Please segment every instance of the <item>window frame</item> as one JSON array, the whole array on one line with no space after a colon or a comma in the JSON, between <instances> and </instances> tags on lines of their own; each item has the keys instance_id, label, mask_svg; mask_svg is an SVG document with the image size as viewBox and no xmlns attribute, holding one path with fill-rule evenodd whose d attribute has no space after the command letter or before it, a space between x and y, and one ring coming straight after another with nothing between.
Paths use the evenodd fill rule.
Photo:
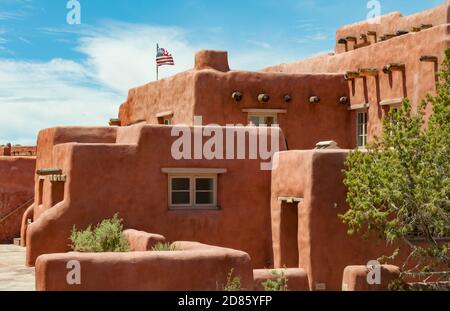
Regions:
<instances>
[{"instance_id":1,"label":"window frame","mask_svg":"<svg viewBox=\"0 0 450 311\"><path fill-rule=\"evenodd\" d=\"M358 149L366 149L368 142L368 128L369 118L368 111L369 110L365 109L364 110L360 110L356 111L356 145ZM365 115L365 123L361 123L363 124L363 129L361 135L360 132L360 115ZM361 136L363 144L363 145L358 144Z\"/></svg>"},{"instance_id":2,"label":"window frame","mask_svg":"<svg viewBox=\"0 0 450 311\"><path fill-rule=\"evenodd\" d=\"M218 210L219 208L217 204L218 176L217 174L168 174L168 196L169 210ZM189 183L190 187L189 191L190 199L190 204L172 204L172 195L173 191L172 186L172 179L183 178L189 179ZM197 194L196 179L212 179L213 183L213 187L211 191L202 190L202 192L212 192L213 203L209 204L196 204Z\"/></svg>"},{"instance_id":3,"label":"window frame","mask_svg":"<svg viewBox=\"0 0 450 311\"><path fill-rule=\"evenodd\" d=\"M271 125L277 125L278 123L278 113L270 112L248 112L247 120L248 124L248 125L252 125L258 127L262 126L264 124L262 123L261 123L257 125L252 123L250 119L253 117L258 117L260 122L262 118L266 118L270 117L274 119L274 123Z\"/></svg>"},{"instance_id":4,"label":"window frame","mask_svg":"<svg viewBox=\"0 0 450 311\"><path fill-rule=\"evenodd\" d=\"M168 181L169 180L168 184L169 188L169 206L171 207L178 208L187 207L191 206L193 202L192 193L192 180L190 176L186 175L174 175L169 177ZM180 192L188 192L189 194L189 204L174 204L172 201L172 195L173 191ZM172 183L173 179L189 179L189 191L183 190L173 190L172 187Z\"/></svg>"}]
</instances>

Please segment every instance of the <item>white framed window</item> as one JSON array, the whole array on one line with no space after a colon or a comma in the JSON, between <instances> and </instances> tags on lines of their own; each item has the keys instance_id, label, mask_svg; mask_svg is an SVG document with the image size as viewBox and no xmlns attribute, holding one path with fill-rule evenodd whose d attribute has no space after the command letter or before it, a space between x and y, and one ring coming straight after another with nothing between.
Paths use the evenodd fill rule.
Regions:
<instances>
[{"instance_id":1,"label":"white framed window","mask_svg":"<svg viewBox=\"0 0 450 311\"><path fill-rule=\"evenodd\" d=\"M171 174L169 177L169 209L217 209L217 174L195 174L187 175Z\"/></svg>"},{"instance_id":2,"label":"white framed window","mask_svg":"<svg viewBox=\"0 0 450 311\"><path fill-rule=\"evenodd\" d=\"M284 109L255 109L249 108L251 109L245 109L241 110L245 113L248 113L248 124L251 125L257 126L261 126L265 125L269 127L273 125L278 125L278 115L281 114L286 114L288 110Z\"/></svg>"},{"instance_id":3,"label":"white framed window","mask_svg":"<svg viewBox=\"0 0 450 311\"><path fill-rule=\"evenodd\" d=\"M163 124L166 125L172 125L172 118L167 118L169 117L163 119Z\"/></svg>"},{"instance_id":4,"label":"white framed window","mask_svg":"<svg viewBox=\"0 0 450 311\"><path fill-rule=\"evenodd\" d=\"M265 125L269 127L275 124L278 124L277 118L277 114L275 113L267 113L261 114L253 113L249 113L248 116L248 123L251 125L257 126L261 126Z\"/></svg>"},{"instance_id":5,"label":"white framed window","mask_svg":"<svg viewBox=\"0 0 450 311\"><path fill-rule=\"evenodd\" d=\"M357 147L360 148L365 148L367 144L368 130L368 112L366 111L358 111L357 114L357 123L356 121L357 129Z\"/></svg>"},{"instance_id":6,"label":"white framed window","mask_svg":"<svg viewBox=\"0 0 450 311\"><path fill-rule=\"evenodd\" d=\"M170 206L192 206L192 197L191 193L192 185L191 176L169 176L169 182Z\"/></svg>"}]
</instances>

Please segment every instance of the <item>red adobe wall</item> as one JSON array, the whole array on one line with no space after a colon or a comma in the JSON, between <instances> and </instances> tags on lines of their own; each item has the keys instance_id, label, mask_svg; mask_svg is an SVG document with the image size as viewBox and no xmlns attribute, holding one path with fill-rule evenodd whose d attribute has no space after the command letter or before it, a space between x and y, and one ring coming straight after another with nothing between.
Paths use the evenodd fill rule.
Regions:
<instances>
[{"instance_id":1,"label":"red adobe wall","mask_svg":"<svg viewBox=\"0 0 450 311\"><path fill-rule=\"evenodd\" d=\"M406 97L411 100L414 107L430 93L435 93L435 75L439 67L433 62L421 62L419 57L426 55L438 57L438 65L443 61L444 51L450 44L450 39L449 35L450 25L446 23L416 33L412 33L347 52L333 55L325 54L290 64L282 64L267 68L262 71L267 72L298 73L344 73L348 71L356 71L360 68L376 68L380 70L378 78L373 77L361 78L348 81L348 90L350 94L350 101L352 106L364 103L369 103L369 140L375 135L380 133L382 125L382 118L390 109L380 105L381 101ZM389 74L382 73L383 67L391 63L405 64L405 72L395 71ZM356 142L356 112L352 111L348 113L352 124L349 138ZM440 7L437 12L441 14L446 7ZM428 107L428 113L432 110ZM355 143L349 147L355 147Z\"/></svg>"},{"instance_id":2,"label":"red adobe wall","mask_svg":"<svg viewBox=\"0 0 450 311\"><path fill-rule=\"evenodd\" d=\"M342 27L336 30L336 53L344 53L346 50L344 45L338 43L338 40L350 36L358 38L357 44L361 43L365 40L360 39L360 34L366 34L370 31L375 31L377 34L377 40L380 40L380 37L386 34L394 34L398 31L408 31L412 32L413 27L419 27L423 24L430 24L434 26L448 24L450 20L450 6L449 1L445 1L446 3L438 7L408 16L404 16L399 12L395 12L382 16L381 15L380 23L369 23L368 21L364 21ZM368 42L375 43L375 36L368 36ZM354 47L354 43L350 42L347 48L351 51Z\"/></svg>"},{"instance_id":3,"label":"red adobe wall","mask_svg":"<svg viewBox=\"0 0 450 311\"><path fill-rule=\"evenodd\" d=\"M36 170L52 168L53 160L53 148L55 145L67 143L114 143L116 139L116 127L104 127L100 128L92 127L58 127L56 128L44 129L39 132L37 140L37 155ZM36 204L34 211L34 218L36 219L40 216L42 212L51 207L51 191L44 191L48 196L43 198L43 204ZM39 176L35 175L35 202L39 202L38 193L39 195ZM44 189L50 188L51 183L47 181L43 185Z\"/></svg>"},{"instance_id":4,"label":"red adobe wall","mask_svg":"<svg viewBox=\"0 0 450 311\"><path fill-rule=\"evenodd\" d=\"M0 146L0 156L11 156L11 146L9 145L2 145L4 146Z\"/></svg>"},{"instance_id":5,"label":"red adobe wall","mask_svg":"<svg viewBox=\"0 0 450 311\"><path fill-rule=\"evenodd\" d=\"M120 116L122 127L143 120L151 124L158 124L157 113L173 111L173 123L193 125L193 116L203 116L203 125L210 124L226 125L231 124L248 124L248 115L243 109L281 109L287 112L278 114L278 121L287 139L290 149L312 149L318 141L335 140L340 146L351 148L354 143L348 106L340 104L339 99L350 94L342 74L276 74L256 72L228 71L227 52L213 51L200 51L196 56L196 69L178 74L171 78L160 80L135 89L130 90L127 102L120 107L119 118ZM263 93L270 95L270 102L262 104L258 100L258 95ZM231 96L236 91L242 92L242 101L236 103ZM308 99L312 96L318 96L321 101L316 105L310 104ZM284 100L284 95L290 95L293 100L287 104Z\"/></svg>"},{"instance_id":6,"label":"red adobe wall","mask_svg":"<svg viewBox=\"0 0 450 311\"><path fill-rule=\"evenodd\" d=\"M239 276L243 290L253 290L253 273L250 256L245 252L190 242L175 242L177 251L112 253L80 253L48 254L40 256L36 263L36 290L41 291L163 291L211 291L222 290L227 283L228 275L233 268L233 276ZM79 285L70 285L66 282L68 273L67 264L72 260L76 260L80 263L81 271L81 281Z\"/></svg>"},{"instance_id":7,"label":"red adobe wall","mask_svg":"<svg viewBox=\"0 0 450 311\"><path fill-rule=\"evenodd\" d=\"M34 179L35 163L36 159L33 157L11 157L0 157L0 243L5 242L11 243L12 239L20 236L21 219L23 213L29 205L33 204L32 200L34 193ZM28 205L23 205L28 202Z\"/></svg>"},{"instance_id":8,"label":"red adobe wall","mask_svg":"<svg viewBox=\"0 0 450 311\"><path fill-rule=\"evenodd\" d=\"M192 106L194 101L194 95L195 71L187 71L168 78L129 90L127 101L121 105L119 112L119 116L122 126L133 124L143 121L153 124L158 124L158 120L155 115L162 112L171 111L176 112L173 119L174 123L179 124L192 124L193 116Z\"/></svg>"},{"instance_id":9,"label":"red adobe wall","mask_svg":"<svg viewBox=\"0 0 450 311\"><path fill-rule=\"evenodd\" d=\"M275 267L301 267L307 272L311 290L321 290L321 284L325 284L325 290L341 290L343 271L347 265L366 265L370 260L374 260L394 249L388 249L384 243L374 238L365 241L359 235L351 236L347 234L348 227L337 217L348 209L346 201L346 189L342 182L343 176L344 160L349 152L345 150L314 150L310 151L289 151L279 153L279 165L272 175L271 203L272 207L272 228L274 259ZM278 197L296 197L305 199L301 204L289 204L279 202Z\"/></svg>"},{"instance_id":10,"label":"red adobe wall","mask_svg":"<svg viewBox=\"0 0 450 311\"><path fill-rule=\"evenodd\" d=\"M11 156L36 156L36 146L12 146L11 149Z\"/></svg>"},{"instance_id":11,"label":"red adobe wall","mask_svg":"<svg viewBox=\"0 0 450 311\"><path fill-rule=\"evenodd\" d=\"M203 124L215 123L220 125L229 124L247 124L247 113L243 113L243 109L285 109L286 113L278 113L278 122L286 137L289 149L312 149L319 141L335 140L340 146L350 147L353 139L349 139L350 121L347 106L339 103L339 99L344 96L349 96L343 76L339 74L273 74L253 72L237 72L233 71L226 73L210 70L197 72L195 115L203 116ZM271 98L269 102L265 104L258 103L257 96L263 93L268 94ZM236 103L230 96L235 91L240 91L243 96L242 102ZM319 104L314 105L309 102L310 96L318 96L321 100ZM284 95L290 95L293 100L287 104L284 100Z\"/></svg>"},{"instance_id":12,"label":"red adobe wall","mask_svg":"<svg viewBox=\"0 0 450 311\"><path fill-rule=\"evenodd\" d=\"M36 156L36 146L12 146L9 144L5 146L0 146L0 156L24 156L22 157L29 156Z\"/></svg>"},{"instance_id":13,"label":"red adobe wall","mask_svg":"<svg viewBox=\"0 0 450 311\"><path fill-rule=\"evenodd\" d=\"M100 144L82 143L71 143L56 145L50 151L50 144L47 144L48 155L38 164L61 169L66 178L62 201L53 206L45 207L43 211L28 228L27 237L27 263L32 265L40 254L68 251L68 237L74 224L81 228L111 217L118 212L123 219L125 227L150 232L157 232L166 237L168 241L189 240L242 250L251 254L254 266L260 268L272 266L272 259L270 225L270 171L260 171L260 160L241 160L237 161L219 160L174 160L171 156L171 146L176 138L171 136L171 127L135 125L136 126L118 128L117 142ZM173 167L204 168L225 168L227 172L218 176L218 204L221 210L179 211L169 211L168 206L168 177L160 169ZM40 141L53 141L54 130L45 130L39 134ZM44 207L47 197L51 196L52 187L44 187ZM280 149L285 150L283 133L280 133ZM64 129L58 129L59 136L64 136ZM68 133L74 129L67 129ZM245 226L241 223L245 219Z\"/></svg>"}]
</instances>

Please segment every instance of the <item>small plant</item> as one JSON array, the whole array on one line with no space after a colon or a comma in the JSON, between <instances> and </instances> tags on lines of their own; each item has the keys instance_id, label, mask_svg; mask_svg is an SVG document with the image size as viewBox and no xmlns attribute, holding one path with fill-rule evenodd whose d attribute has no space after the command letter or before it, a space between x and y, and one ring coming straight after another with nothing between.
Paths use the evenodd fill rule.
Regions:
<instances>
[{"instance_id":1,"label":"small plant","mask_svg":"<svg viewBox=\"0 0 450 311\"><path fill-rule=\"evenodd\" d=\"M224 291L241 291L241 282L239 277L237 276L233 277L234 269L235 268L232 268L228 275L227 279L227 283L224 287Z\"/></svg>"},{"instance_id":2,"label":"small plant","mask_svg":"<svg viewBox=\"0 0 450 311\"><path fill-rule=\"evenodd\" d=\"M152 247L152 251L177 251L177 249L175 245L168 243L163 243L159 242L154 246Z\"/></svg>"},{"instance_id":3,"label":"small plant","mask_svg":"<svg viewBox=\"0 0 450 311\"><path fill-rule=\"evenodd\" d=\"M123 230L122 219L119 218L118 214L115 214L113 218L104 220L93 229L91 225L85 230L77 231L76 226L73 227L70 239L72 243L71 247L74 251L83 252L125 252L129 251L129 244L126 238L123 234Z\"/></svg>"},{"instance_id":4,"label":"small plant","mask_svg":"<svg viewBox=\"0 0 450 311\"><path fill-rule=\"evenodd\" d=\"M273 280L271 279L267 280L261 284L263 287L265 291L288 291L288 279L284 271L281 271L281 273L276 272L278 271L272 270L270 274L277 277L277 278Z\"/></svg>"}]
</instances>

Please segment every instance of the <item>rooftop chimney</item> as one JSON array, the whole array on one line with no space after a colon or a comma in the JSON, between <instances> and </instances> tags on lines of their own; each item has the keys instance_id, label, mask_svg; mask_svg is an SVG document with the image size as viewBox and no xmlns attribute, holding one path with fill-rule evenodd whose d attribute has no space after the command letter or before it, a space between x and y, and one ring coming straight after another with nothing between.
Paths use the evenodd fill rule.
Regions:
<instances>
[{"instance_id":1,"label":"rooftop chimney","mask_svg":"<svg viewBox=\"0 0 450 311\"><path fill-rule=\"evenodd\" d=\"M228 60L228 53L225 51L203 50L197 53L195 57L195 70L210 69L219 71L226 72L230 71Z\"/></svg>"}]
</instances>

